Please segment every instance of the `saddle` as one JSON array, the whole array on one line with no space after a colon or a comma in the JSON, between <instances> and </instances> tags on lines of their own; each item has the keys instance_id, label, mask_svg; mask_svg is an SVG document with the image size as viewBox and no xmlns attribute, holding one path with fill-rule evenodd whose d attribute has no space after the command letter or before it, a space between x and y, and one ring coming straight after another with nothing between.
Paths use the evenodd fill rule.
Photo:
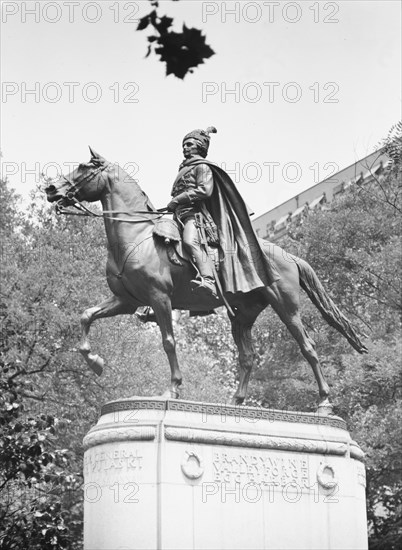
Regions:
<instances>
[{"instance_id":1,"label":"saddle","mask_svg":"<svg viewBox=\"0 0 402 550\"><path fill-rule=\"evenodd\" d=\"M153 233L154 238L163 244L166 248L169 261L174 265L183 267L183 261L192 263L190 256L184 248L179 227L176 221L175 221L170 218L161 218L155 222ZM219 272L219 255L218 248L206 245L206 251L210 258L214 263L216 271Z\"/></svg>"}]
</instances>

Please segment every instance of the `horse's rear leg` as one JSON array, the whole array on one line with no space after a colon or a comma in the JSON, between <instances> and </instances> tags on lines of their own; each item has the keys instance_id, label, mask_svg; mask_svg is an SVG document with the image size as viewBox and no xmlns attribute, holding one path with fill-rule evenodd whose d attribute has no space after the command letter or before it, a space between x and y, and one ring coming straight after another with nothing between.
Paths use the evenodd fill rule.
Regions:
<instances>
[{"instance_id":1,"label":"horse's rear leg","mask_svg":"<svg viewBox=\"0 0 402 550\"><path fill-rule=\"evenodd\" d=\"M182 375L179 366L176 353L176 346L173 328L172 317L172 309L170 300L167 295L161 295L159 299L155 299L152 304L158 323L161 333L164 350L168 358L171 371L171 380L170 389L164 393L164 397L177 399L179 396L178 388L182 383Z\"/></svg>"},{"instance_id":2,"label":"horse's rear leg","mask_svg":"<svg viewBox=\"0 0 402 550\"><path fill-rule=\"evenodd\" d=\"M239 355L239 363L240 371L238 387L232 401L233 405L238 405L242 404L246 396L251 372L254 363L255 353L251 332L255 320L260 312L266 306L258 303L253 306L250 302L247 313L238 311L235 317L230 317L232 328L232 335L238 349Z\"/></svg>"},{"instance_id":3,"label":"horse's rear leg","mask_svg":"<svg viewBox=\"0 0 402 550\"><path fill-rule=\"evenodd\" d=\"M84 311L81 318L81 340L79 350L82 355L91 369L99 376L102 374L104 363L103 359L99 355L91 353L91 348L88 336L91 324L96 320L101 318L110 317L121 314L134 313L136 308L133 306L122 302L117 296L113 296L103 302Z\"/></svg>"},{"instance_id":4,"label":"horse's rear leg","mask_svg":"<svg viewBox=\"0 0 402 550\"><path fill-rule=\"evenodd\" d=\"M305 358L311 366L318 385L320 400L318 410L322 412L332 412L332 407L329 400L329 387L324 377L315 348L315 342L308 334L303 324L298 311L290 313L278 303L271 303L273 308L287 327L289 331L297 342L302 353Z\"/></svg>"}]
</instances>

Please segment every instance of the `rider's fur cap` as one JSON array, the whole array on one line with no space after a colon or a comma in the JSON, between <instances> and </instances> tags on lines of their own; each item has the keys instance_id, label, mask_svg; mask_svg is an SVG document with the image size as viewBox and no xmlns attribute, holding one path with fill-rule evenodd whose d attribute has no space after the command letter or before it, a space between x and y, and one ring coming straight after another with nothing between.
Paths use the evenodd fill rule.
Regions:
<instances>
[{"instance_id":1,"label":"rider's fur cap","mask_svg":"<svg viewBox=\"0 0 402 550\"><path fill-rule=\"evenodd\" d=\"M184 136L183 140L183 144L188 139L192 139L196 140L199 144L201 149L200 154L205 157L207 154L210 142L210 138L209 134L213 133L217 133L217 129L213 126L209 126L206 130L198 129L192 131Z\"/></svg>"}]
</instances>

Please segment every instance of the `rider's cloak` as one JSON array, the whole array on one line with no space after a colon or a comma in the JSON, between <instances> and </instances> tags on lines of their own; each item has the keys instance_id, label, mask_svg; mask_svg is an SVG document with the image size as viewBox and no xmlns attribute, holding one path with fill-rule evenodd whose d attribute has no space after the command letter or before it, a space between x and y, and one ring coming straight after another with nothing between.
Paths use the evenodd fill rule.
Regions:
<instances>
[{"instance_id":1,"label":"rider's cloak","mask_svg":"<svg viewBox=\"0 0 402 550\"><path fill-rule=\"evenodd\" d=\"M251 223L247 207L235 185L228 174L217 165L206 159L200 157L184 162L185 166L194 166L198 164L207 164L212 171L214 182L213 192L210 198L203 202L211 215L218 229L220 255L219 253L220 264L219 275L224 292L236 293L240 292L245 293L258 288L268 286L280 279L280 275L262 248L263 241L257 237Z\"/></svg>"}]
</instances>

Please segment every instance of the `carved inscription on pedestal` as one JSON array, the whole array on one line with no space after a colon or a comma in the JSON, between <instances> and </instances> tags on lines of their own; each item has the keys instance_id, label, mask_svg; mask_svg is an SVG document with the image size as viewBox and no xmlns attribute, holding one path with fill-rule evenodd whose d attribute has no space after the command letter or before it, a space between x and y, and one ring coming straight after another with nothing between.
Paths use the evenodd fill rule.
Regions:
<instances>
[{"instance_id":1,"label":"carved inscription on pedestal","mask_svg":"<svg viewBox=\"0 0 402 550\"><path fill-rule=\"evenodd\" d=\"M84 470L85 474L89 474L93 472L120 470L130 470L134 469L138 471L142 469L142 465L143 457L138 452L138 450L128 449L121 449L108 452L103 451L93 452L87 452L84 458Z\"/></svg>"},{"instance_id":2,"label":"carved inscription on pedestal","mask_svg":"<svg viewBox=\"0 0 402 550\"><path fill-rule=\"evenodd\" d=\"M310 484L309 479L309 466L307 458L271 456L268 457L260 455L248 453L243 453L235 454L223 452L214 452L212 466L214 476L213 481L229 483L253 483L260 486L263 490L264 486L274 486L283 487L293 483L301 488L309 488Z\"/></svg>"}]
</instances>

